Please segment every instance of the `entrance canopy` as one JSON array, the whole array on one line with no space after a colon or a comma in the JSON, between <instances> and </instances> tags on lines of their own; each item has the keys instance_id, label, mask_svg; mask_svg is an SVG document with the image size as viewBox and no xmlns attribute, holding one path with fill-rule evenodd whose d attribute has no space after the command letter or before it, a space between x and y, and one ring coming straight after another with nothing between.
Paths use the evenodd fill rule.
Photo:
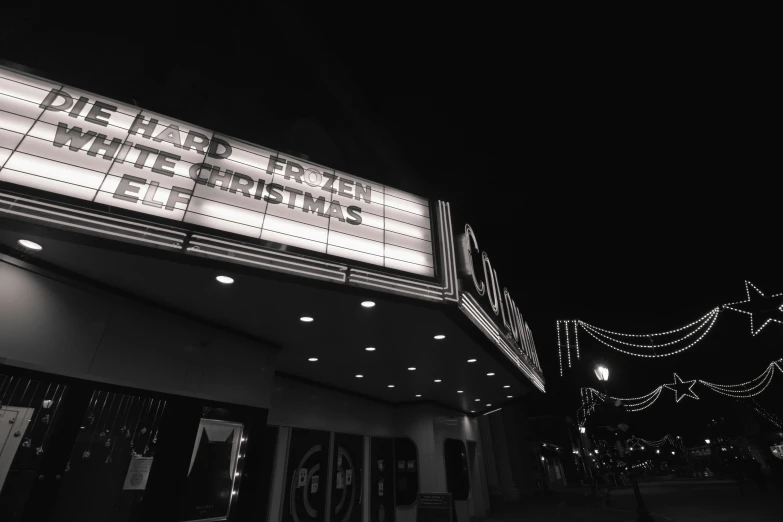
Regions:
<instances>
[{"instance_id":1,"label":"entrance canopy","mask_svg":"<svg viewBox=\"0 0 783 522\"><path fill-rule=\"evenodd\" d=\"M20 254L19 239L31 240L44 248L38 252L27 252L27 260L68 276L72 276L232 330L279 348L276 372L395 404L431 400L469 414L494 410L532 390L527 379L504 359L457 309L363 289L294 279L265 271L193 257L185 257L82 235L52 230L0 218L0 245L3 251ZM231 284L219 283L216 276L229 276L235 281ZM130 330L144 325L128 324Z\"/></svg>"}]
</instances>

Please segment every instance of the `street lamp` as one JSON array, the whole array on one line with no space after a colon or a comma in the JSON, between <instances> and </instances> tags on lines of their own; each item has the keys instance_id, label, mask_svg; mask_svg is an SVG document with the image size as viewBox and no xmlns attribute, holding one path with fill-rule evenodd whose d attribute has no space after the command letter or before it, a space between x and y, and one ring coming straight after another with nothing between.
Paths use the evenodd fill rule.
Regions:
<instances>
[{"instance_id":1,"label":"street lamp","mask_svg":"<svg viewBox=\"0 0 783 522\"><path fill-rule=\"evenodd\" d=\"M597 366L594 368L594 372L599 381L603 382L608 381L609 377L609 369L603 366Z\"/></svg>"},{"instance_id":2,"label":"street lamp","mask_svg":"<svg viewBox=\"0 0 783 522\"><path fill-rule=\"evenodd\" d=\"M705 439L705 443L709 445L711 443L710 439Z\"/></svg>"}]
</instances>

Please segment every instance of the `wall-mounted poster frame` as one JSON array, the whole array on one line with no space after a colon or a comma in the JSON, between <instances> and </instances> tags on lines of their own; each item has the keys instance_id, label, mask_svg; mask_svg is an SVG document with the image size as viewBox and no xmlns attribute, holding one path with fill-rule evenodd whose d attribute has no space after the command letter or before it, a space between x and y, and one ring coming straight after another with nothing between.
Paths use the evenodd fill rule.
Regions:
<instances>
[{"instance_id":1,"label":"wall-mounted poster frame","mask_svg":"<svg viewBox=\"0 0 783 522\"><path fill-rule=\"evenodd\" d=\"M243 440L243 431L244 427L242 423L202 418L200 421L183 494L180 515L180 522L214 522L227 520L235 500L236 483L238 463L241 457L240 446Z\"/></svg>"}]
</instances>

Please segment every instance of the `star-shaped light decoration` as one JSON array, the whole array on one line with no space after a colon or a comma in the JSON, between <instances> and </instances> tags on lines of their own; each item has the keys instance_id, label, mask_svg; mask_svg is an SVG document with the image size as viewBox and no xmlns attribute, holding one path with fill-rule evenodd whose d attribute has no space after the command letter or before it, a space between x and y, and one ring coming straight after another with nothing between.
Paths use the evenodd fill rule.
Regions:
<instances>
[{"instance_id":1,"label":"star-shaped light decoration","mask_svg":"<svg viewBox=\"0 0 783 522\"><path fill-rule=\"evenodd\" d=\"M675 398L677 403L684 397L688 396L698 400L699 398L691 388L696 384L697 380L683 381L675 372L674 375L675 382L671 384L664 384L663 386L675 392Z\"/></svg>"},{"instance_id":2,"label":"star-shaped light decoration","mask_svg":"<svg viewBox=\"0 0 783 522\"><path fill-rule=\"evenodd\" d=\"M767 296L749 281L745 281L747 300L723 305L723 307L734 311L745 313L750 316L751 333L755 336L770 322L775 322L783 324L783 293Z\"/></svg>"}]
</instances>

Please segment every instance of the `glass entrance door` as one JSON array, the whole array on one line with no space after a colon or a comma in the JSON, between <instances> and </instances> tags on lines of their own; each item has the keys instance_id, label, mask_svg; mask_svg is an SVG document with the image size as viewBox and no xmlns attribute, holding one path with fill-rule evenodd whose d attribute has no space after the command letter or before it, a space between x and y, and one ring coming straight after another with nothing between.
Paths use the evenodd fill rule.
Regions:
<instances>
[{"instance_id":1,"label":"glass entrance door","mask_svg":"<svg viewBox=\"0 0 783 522\"><path fill-rule=\"evenodd\" d=\"M370 455L370 491L368 492L370 501L370 521L375 522L395 522L395 484L394 475L395 471L394 454L394 439L386 438L372 437Z\"/></svg>"},{"instance_id":2,"label":"glass entrance door","mask_svg":"<svg viewBox=\"0 0 783 522\"><path fill-rule=\"evenodd\" d=\"M364 438L360 435L352 435L336 433L334 437L334 445L332 457L332 465L331 522L362 522L362 503L364 499L364 494L362 486L363 480Z\"/></svg>"},{"instance_id":3,"label":"glass entrance door","mask_svg":"<svg viewBox=\"0 0 783 522\"><path fill-rule=\"evenodd\" d=\"M105 522L210 521L251 518L258 494L241 495L240 487L246 474L250 486L267 484L271 461L270 450L264 447L266 410L99 384L0 366L0 522ZM328 451L328 441L322 452L324 456Z\"/></svg>"},{"instance_id":4,"label":"glass entrance door","mask_svg":"<svg viewBox=\"0 0 783 522\"><path fill-rule=\"evenodd\" d=\"M330 437L328 432L295 428L291 430L287 472L285 478L284 486L286 489L283 510L283 520L287 522L319 522L325 520L326 480L327 476Z\"/></svg>"},{"instance_id":5,"label":"glass entrance door","mask_svg":"<svg viewBox=\"0 0 783 522\"><path fill-rule=\"evenodd\" d=\"M70 400L74 395L73 390L63 383L40 377L29 376L0 368L0 520L11 522L22 520L25 505L33 489L45 481L48 467L52 457L58 454L62 446L62 438L57 435L63 425L64 413Z\"/></svg>"}]
</instances>

